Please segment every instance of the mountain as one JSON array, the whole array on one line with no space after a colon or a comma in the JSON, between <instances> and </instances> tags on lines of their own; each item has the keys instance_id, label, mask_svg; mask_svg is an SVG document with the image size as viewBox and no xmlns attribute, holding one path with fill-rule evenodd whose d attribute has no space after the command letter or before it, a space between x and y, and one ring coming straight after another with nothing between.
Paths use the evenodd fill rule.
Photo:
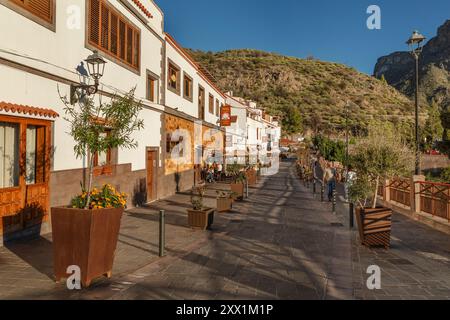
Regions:
<instances>
[{"instance_id":1,"label":"mountain","mask_svg":"<svg viewBox=\"0 0 450 320\"><path fill-rule=\"evenodd\" d=\"M272 114L288 117L293 107L299 109L302 115L305 129L310 129L314 131L336 132L345 128L346 118L345 106L348 100L349 124L353 130L364 129L370 119L379 119L397 122L401 120L411 122L413 107L411 101L405 96L384 81L374 78L341 64L320 61L313 58L303 59L284 56L277 54L254 50L242 49L214 53L187 49L190 53L200 64L211 72L219 87L225 91L233 91L234 95L253 100Z\"/></svg>"},{"instance_id":2,"label":"mountain","mask_svg":"<svg viewBox=\"0 0 450 320\"><path fill-rule=\"evenodd\" d=\"M450 20L447 20L443 25L438 28L437 36L431 39L425 44L419 61L420 93L420 98L423 103L431 104L433 99L443 112L450 108ZM384 77L388 83L407 95L412 97L414 94L414 86L415 64L413 57L409 52L394 52L392 54L379 58L374 71L374 76L378 78Z\"/></svg>"}]
</instances>

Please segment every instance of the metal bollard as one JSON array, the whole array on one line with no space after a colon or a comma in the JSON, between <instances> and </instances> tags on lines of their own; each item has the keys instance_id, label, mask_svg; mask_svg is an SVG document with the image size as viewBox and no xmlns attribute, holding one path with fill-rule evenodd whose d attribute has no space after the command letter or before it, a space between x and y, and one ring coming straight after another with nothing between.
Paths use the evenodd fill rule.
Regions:
<instances>
[{"instance_id":1,"label":"metal bollard","mask_svg":"<svg viewBox=\"0 0 450 320\"><path fill-rule=\"evenodd\" d=\"M350 221L349 223L351 230L354 226L354 205L351 201L349 204L349 221Z\"/></svg>"},{"instance_id":2,"label":"metal bollard","mask_svg":"<svg viewBox=\"0 0 450 320\"><path fill-rule=\"evenodd\" d=\"M316 192L316 181L314 178L313 185L313 194L317 193Z\"/></svg>"},{"instance_id":3,"label":"metal bollard","mask_svg":"<svg viewBox=\"0 0 450 320\"><path fill-rule=\"evenodd\" d=\"M165 212L164 210L160 210L159 223L159 257L163 257L165 254Z\"/></svg>"},{"instance_id":4,"label":"metal bollard","mask_svg":"<svg viewBox=\"0 0 450 320\"><path fill-rule=\"evenodd\" d=\"M332 195L332 211L335 215L336 213L336 188L333 188Z\"/></svg>"},{"instance_id":5,"label":"metal bollard","mask_svg":"<svg viewBox=\"0 0 450 320\"><path fill-rule=\"evenodd\" d=\"M324 202L324 192L325 192L324 188L324 184L322 182L321 184L321 202Z\"/></svg>"}]
</instances>

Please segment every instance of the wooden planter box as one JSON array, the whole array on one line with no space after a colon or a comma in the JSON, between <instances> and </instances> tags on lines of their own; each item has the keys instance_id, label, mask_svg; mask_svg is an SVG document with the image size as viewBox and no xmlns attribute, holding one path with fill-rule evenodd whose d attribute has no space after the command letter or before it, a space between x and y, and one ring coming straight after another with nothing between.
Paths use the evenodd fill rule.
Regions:
<instances>
[{"instance_id":1,"label":"wooden planter box","mask_svg":"<svg viewBox=\"0 0 450 320\"><path fill-rule=\"evenodd\" d=\"M244 184L242 183L231 183L231 191L236 194L234 195L233 196L234 199L238 199L242 200L244 196Z\"/></svg>"},{"instance_id":2,"label":"wooden planter box","mask_svg":"<svg viewBox=\"0 0 450 320\"><path fill-rule=\"evenodd\" d=\"M214 212L215 210L211 208L205 208L201 210L187 209L188 215L188 224L191 228L196 229L205 230L210 229L211 225L213 224L214 216Z\"/></svg>"},{"instance_id":3,"label":"wooden planter box","mask_svg":"<svg viewBox=\"0 0 450 320\"><path fill-rule=\"evenodd\" d=\"M62 278L66 278L69 276L66 272L68 266L75 265L80 267L81 273L81 283L83 287L88 287L93 279L104 275L111 278L112 270L121 219L124 209L120 208L88 210L62 207L53 207L51 211L52 233L54 257L54 267L55 279L58 283Z\"/></svg>"},{"instance_id":4,"label":"wooden planter box","mask_svg":"<svg viewBox=\"0 0 450 320\"><path fill-rule=\"evenodd\" d=\"M221 197L217 198L217 212L227 212L231 210L232 208L232 202L233 202L232 198L219 198Z\"/></svg>"},{"instance_id":5,"label":"wooden planter box","mask_svg":"<svg viewBox=\"0 0 450 320\"><path fill-rule=\"evenodd\" d=\"M384 246L387 250L390 246L390 239L392 220L392 210L388 208L380 207L375 209L369 208L356 208L356 216L361 244L371 247L372 246Z\"/></svg>"}]
</instances>

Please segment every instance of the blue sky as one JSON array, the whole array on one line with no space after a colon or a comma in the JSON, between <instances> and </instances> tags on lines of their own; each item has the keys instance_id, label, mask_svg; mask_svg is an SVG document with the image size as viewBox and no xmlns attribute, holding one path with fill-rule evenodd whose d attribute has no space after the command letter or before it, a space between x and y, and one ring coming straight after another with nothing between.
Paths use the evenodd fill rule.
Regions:
<instances>
[{"instance_id":1,"label":"blue sky","mask_svg":"<svg viewBox=\"0 0 450 320\"><path fill-rule=\"evenodd\" d=\"M165 14L165 29L183 46L196 49L219 51L230 49L247 48L258 49L303 58L311 55L322 60L339 62L352 66L365 73L372 74L377 58L395 51L406 50L405 42L415 28L429 38L435 35L438 27L450 18L450 0L307 0L155 0ZM366 21L369 16L366 12L369 5L378 5L381 10L381 30L369 30L366 25Z\"/></svg>"}]
</instances>

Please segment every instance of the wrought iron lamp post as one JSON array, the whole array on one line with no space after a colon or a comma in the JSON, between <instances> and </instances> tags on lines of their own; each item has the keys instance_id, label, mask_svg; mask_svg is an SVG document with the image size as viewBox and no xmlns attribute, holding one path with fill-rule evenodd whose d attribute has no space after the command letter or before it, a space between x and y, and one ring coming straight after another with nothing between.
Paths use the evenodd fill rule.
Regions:
<instances>
[{"instance_id":1,"label":"wrought iron lamp post","mask_svg":"<svg viewBox=\"0 0 450 320\"><path fill-rule=\"evenodd\" d=\"M415 174L419 175L421 171L420 164L420 149L419 126L419 58L423 48L422 43L426 38L417 31L414 31L410 38L406 43L410 46L411 53L415 60L415 141L416 145Z\"/></svg>"},{"instance_id":2,"label":"wrought iron lamp post","mask_svg":"<svg viewBox=\"0 0 450 320\"><path fill-rule=\"evenodd\" d=\"M99 55L97 50L92 51L94 52L84 61L87 63L89 76L94 79L94 84L88 84L82 83L78 85L70 85L70 103L73 104L77 101L77 90L81 91L83 95L92 95L97 93L100 79L103 75L106 62L103 58Z\"/></svg>"}]
</instances>

